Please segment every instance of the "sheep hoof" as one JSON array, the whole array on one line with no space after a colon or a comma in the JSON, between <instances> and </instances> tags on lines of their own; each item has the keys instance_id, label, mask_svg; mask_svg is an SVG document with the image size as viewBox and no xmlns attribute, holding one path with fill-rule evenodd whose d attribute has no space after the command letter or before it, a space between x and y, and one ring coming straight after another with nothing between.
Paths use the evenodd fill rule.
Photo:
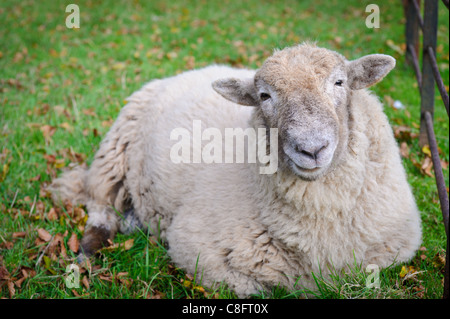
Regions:
<instances>
[{"instance_id":1,"label":"sheep hoof","mask_svg":"<svg viewBox=\"0 0 450 319\"><path fill-rule=\"evenodd\" d=\"M80 253L77 257L77 259L76 260L78 265L85 267L83 266L87 266L84 268L89 268L90 264L89 256L85 255L84 253Z\"/></svg>"}]
</instances>

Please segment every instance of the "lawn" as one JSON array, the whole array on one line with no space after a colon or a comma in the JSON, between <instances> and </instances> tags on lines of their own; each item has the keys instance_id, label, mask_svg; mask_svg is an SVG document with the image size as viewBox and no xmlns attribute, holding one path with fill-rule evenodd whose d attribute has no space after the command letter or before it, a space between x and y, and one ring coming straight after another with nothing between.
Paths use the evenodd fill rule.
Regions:
<instances>
[{"instance_id":1,"label":"lawn","mask_svg":"<svg viewBox=\"0 0 450 319\"><path fill-rule=\"evenodd\" d=\"M213 291L193 284L195 274L187 274L172 264L164 246L146 234L118 235L110 248L101 251L92 264L81 267L79 288L66 286L66 267L74 261L87 217L83 207L54 206L44 188L66 167L91 162L99 144L113 122L128 96L149 80L173 75L183 71L216 63L256 69L273 50L308 40L317 41L320 46L335 50L351 59L372 53L390 54L397 59L397 66L384 80L372 88L382 101L402 150L403 161L423 219L423 244L411 262L381 270L379 289L365 287L367 273L356 264L351 274L337 274L330 283L318 278L317 298L442 298L446 238L434 178L426 148L422 150L418 144L420 97L413 70L405 61L404 17L401 1L380 1L380 28L367 28L365 7L375 1L270 1L266 0L236 1L179 0L169 1L75 1L80 10L80 29L66 28L66 7L70 1L25 1L1 0L0 5L0 164L0 298L234 298L234 294L223 286ZM449 10L440 2L438 33L437 60L448 92L449 66ZM449 121L438 92L436 91L435 129L447 186L449 154ZM272 292L259 295L254 298L304 298L304 293L274 288ZM394 108L394 101L400 101L404 108Z\"/></svg>"}]
</instances>

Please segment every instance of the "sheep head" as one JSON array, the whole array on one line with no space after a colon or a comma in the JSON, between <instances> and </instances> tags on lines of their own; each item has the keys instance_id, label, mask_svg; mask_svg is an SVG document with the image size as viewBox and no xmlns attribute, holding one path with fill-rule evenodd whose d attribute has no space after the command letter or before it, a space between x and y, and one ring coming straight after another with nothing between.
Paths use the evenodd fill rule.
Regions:
<instances>
[{"instance_id":1,"label":"sheep head","mask_svg":"<svg viewBox=\"0 0 450 319\"><path fill-rule=\"evenodd\" d=\"M315 180L327 172L335 164L339 162L340 155L347 145L349 131L348 124L350 98L353 90L366 88L380 81L395 65L395 59L389 56L380 54L368 55L353 61L348 61L338 53L309 44L304 44L277 51L265 61L253 78L245 79L228 78L215 81L212 86L220 95L238 104L259 107L265 122L269 127L277 127L279 131L280 158L279 162L284 168L289 169L305 180Z\"/></svg>"}]
</instances>

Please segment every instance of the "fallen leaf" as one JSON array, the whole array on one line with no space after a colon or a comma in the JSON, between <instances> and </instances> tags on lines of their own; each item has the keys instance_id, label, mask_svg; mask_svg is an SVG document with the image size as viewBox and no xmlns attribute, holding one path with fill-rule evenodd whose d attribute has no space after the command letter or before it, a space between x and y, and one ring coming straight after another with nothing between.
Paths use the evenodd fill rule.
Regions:
<instances>
[{"instance_id":1,"label":"fallen leaf","mask_svg":"<svg viewBox=\"0 0 450 319\"><path fill-rule=\"evenodd\" d=\"M399 276L401 277L399 278L404 278L408 272L408 268L406 266L402 266Z\"/></svg>"},{"instance_id":2,"label":"fallen leaf","mask_svg":"<svg viewBox=\"0 0 450 319\"><path fill-rule=\"evenodd\" d=\"M147 298L154 299L161 299L165 298L166 294L157 290L155 290L155 292L153 294L149 295L147 295Z\"/></svg>"},{"instance_id":3,"label":"fallen leaf","mask_svg":"<svg viewBox=\"0 0 450 319\"><path fill-rule=\"evenodd\" d=\"M56 212L55 208L52 207L48 213L47 214L47 219L51 221L55 221L58 220L58 214Z\"/></svg>"},{"instance_id":4,"label":"fallen leaf","mask_svg":"<svg viewBox=\"0 0 450 319\"><path fill-rule=\"evenodd\" d=\"M88 109L84 109L83 108L82 113L89 116L97 117L97 114L94 108L86 108Z\"/></svg>"},{"instance_id":5,"label":"fallen leaf","mask_svg":"<svg viewBox=\"0 0 450 319\"><path fill-rule=\"evenodd\" d=\"M406 142L402 142L400 145L400 153L402 157L407 158L409 157L409 148Z\"/></svg>"},{"instance_id":6,"label":"fallen leaf","mask_svg":"<svg viewBox=\"0 0 450 319\"><path fill-rule=\"evenodd\" d=\"M112 280L111 276L106 276L101 274L97 277L99 277L99 279L104 280L111 282L112 282Z\"/></svg>"},{"instance_id":7,"label":"fallen leaf","mask_svg":"<svg viewBox=\"0 0 450 319\"><path fill-rule=\"evenodd\" d=\"M29 181L40 181L41 177L41 176L39 173L38 175L29 179Z\"/></svg>"},{"instance_id":8,"label":"fallen leaf","mask_svg":"<svg viewBox=\"0 0 450 319\"><path fill-rule=\"evenodd\" d=\"M447 170L448 168L449 163L445 161L442 159L440 159L440 161L442 169Z\"/></svg>"},{"instance_id":9,"label":"fallen leaf","mask_svg":"<svg viewBox=\"0 0 450 319\"><path fill-rule=\"evenodd\" d=\"M71 251L75 253L77 253L79 249L79 242L76 234L74 233L72 233L72 234L68 241L68 246Z\"/></svg>"},{"instance_id":10,"label":"fallen leaf","mask_svg":"<svg viewBox=\"0 0 450 319\"><path fill-rule=\"evenodd\" d=\"M48 165L53 164L54 164L56 160L56 156L51 154L44 154L43 156L46 160Z\"/></svg>"},{"instance_id":11,"label":"fallen leaf","mask_svg":"<svg viewBox=\"0 0 450 319\"><path fill-rule=\"evenodd\" d=\"M80 297L80 296L75 289L70 290L72 291L72 292L76 297Z\"/></svg>"},{"instance_id":12,"label":"fallen leaf","mask_svg":"<svg viewBox=\"0 0 450 319\"><path fill-rule=\"evenodd\" d=\"M122 62L118 62L112 65L112 67L113 70L121 70L125 69L126 65L126 64Z\"/></svg>"},{"instance_id":13,"label":"fallen leaf","mask_svg":"<svg viewBox=\"0 0 450 319\"><path fill-rule=\"evenodd\" d=\"M36 271L32 269L27 267L23 267L21 270L21 273L22 277L15 281L14 284L18 287L20 288L23 281L30 277L34 277L36 275Z\"/></svg>"},{"instance_id":14,"label":"fallen leaf","mask_svg":"<svg viewBox=\"0 0 450 319\"><path fill-rule=\"evenodd\" d=\"M84 285L86 289L89 289L90 284L89 283L89 279L88 281L87 276L83 276L82 280L81 281L83 285Z\"/></svg>"},{"instance_id":15,"label":"fallen leaf","mask_svg":"<svg viewBox=\"0 0 450 319\"><path fill-rule=\"evenodd\" d=\"M63 123L62 123L58 126L68 131L69 132L73 132L74 130L74 129L69 123L65 122Z\"/></svg>"},{"instance_id":16,"label":"fallen leaf","mask_svg":"<svg viewBox=\"0 0 450 319\"><path fill-rule=\"evenodd\" d=\"M425 157L423 161L422 160L421 170L424 174L428 176L433 177L432 171L433 165L432 159L429 157Z\"/></svg>"},{"instance_id":17,"label":"fallen leaf","mask_svg":"<svg viewBox=\"0 0 450 319\"><path fill-rule=\"evenodd\" d=\"M416 297L420 298L424 298L424 296L425 288L421 285L420 284L417 288L417 286L413 287L413 289L416 293Z\"/></svg>"},{"instance_id":18,"label":"fallen leaf","mask_svg":"<svg viewBox=\"0 0 450 319\"><path fill-rule=\"evenodd\" d=\"M0 280L8 280L10 279L10 275L7 269L3 266L1 266L0 269Z\"/></svg>"},{"instance_id":19,"label":"fallen leaf","mask_svg":"<svg viewBox=\"0 0 450 319\"><path fill-rule=\"evenodd\" d=\"M15 294L15 292L14 283L10 280L8 280L7 283L8 290L9 292L10 298L13 298Z\"/></svg>"},{"instance_id":20,"label":"fallen leaf","mask_svg":"<svg viewBox=\"0 0 450 319\"><path fill-rule=\"evenodd\" d=\"M44 266L48 271L54 275L56 274L56 271L55 270L51 268L51 259L49 257L44 255L44 257L43 255Z\"/></svg>"},{"instance_id":21,"label":"fallen leaf","mask_svg":"<svg viewBox=\"0 0 450 319\"><path fill-rule=\"evenodd\" d=\"M393 50L401 55L404 55L404 45L400 44L400 45L395 44L393 40L389 39L387 41L386 39L386 44Z\"/></svg>"},{"instance_id":22,"label":"fallen leaf","mask_svg":"<svg viewBox=\"0 0 450 319\"><path fill-rule=\"evenodd\" d=\"M40 129L46 141L50 141L52 136L53 136L56 131L57 128L53 126L48 125L44 125L40 127Z\"/></svg>"},{"instance_id":23,"label":"fallen leaf","mask_svg":"<svg viewBox=\"0 0 450 319\"><path fill-rule=\"evenodd\" d=\"M422 152L427 155L427 156L432 157L431 151L430 150L429 145L426 145L422 147Z\"/></svg>"},{"instance_id":24,"label":"fallen leaf","mask_svg":"<svg viewBox=\"0 0 450 319\"><path fill-rule=\"evenodd\" d=\"M394 126L394 135L396 139L404 141L409 141L418 137L418 133L413 133L410 127L406 126Z\"/></svg>"},{"instance_id":25,"label":"fallen leaf","mask_svg":"<svg viewBox=\"0 0 450 319\"><path fill-rule=\"evenodd\" d=\"M112 251L120 248L121 249L128 250L132 248L134 244L134 239L130 239L122 243L116 243L106 247L99 249L102 251Z\"/></svg>"},{"instance_id":26,"label":"fallen leaf","mask_svg":"<svg viewBox=\"0 0 450 319\"><path fill-rule=\"evenodd\" d=\"M49 242L51 240L52 236L51 234L44 229L43 228L39 228L41 229L38 229L38 234L39 238L46 242Z\"/></svg>"},{"instance_id":27,"label":"fallen leaf","mask_svg":"<svg viewBox=\"0 0 450 319\"><path fill-rule=\"evenodd\" d=\"M26 237L26 234L28 233L24 232L14 232L12 235L13 238L22 238Z\"/></svg>"}]
</instances>

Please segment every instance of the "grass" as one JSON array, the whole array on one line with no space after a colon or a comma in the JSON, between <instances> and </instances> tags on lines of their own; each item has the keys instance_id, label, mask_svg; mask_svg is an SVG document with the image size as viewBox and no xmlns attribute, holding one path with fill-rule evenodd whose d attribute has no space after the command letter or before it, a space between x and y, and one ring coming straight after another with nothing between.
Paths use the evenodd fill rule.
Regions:
<instances>
[{"instance_id":1,"label":"grass","mask_svg":"<svg viewBox=\"0 0 450 319\"><path fill-rule=\"evenodd\" d=\"M397 132L398 142L406 144L408 151L403 161L423 220L423 247L409 263L380 270L380 289L367 289L365 285L368 274L355 264L349 274L336 273L328 282L317 273L318 291L315 298L440 298L442 294L443 263L442 258L445 254L445 235L434 178L419 168L426 158L415 137L419 123L420 97L412 68L404 62L404 18L400 2L383 2L380 6L380 29L365 28L365 8L371 1L316 1L208 1L204 0L152 1L76 1L80 9L80 29L67 29L65 25L65 1L18 1L4 0L0 5L0 175L0 297L27 298L235 298L234 294L222 285L213 292L192 284L193 278L171 263L164 246L158 245L144 233L116 236L115 244L134 240L131 249L120 248L102 252L90 267L81 268L80 288L68 289L65 284L66 266L74 261L75 255L68 247L71 234L81 238L85 221L82 211L69 207L54 207L43 189L64 167L83 162L90 163L99 144L123 105L124 99L150 79L170 76L189 69L216 63L256 68L275 49L307 40L318 41L319 45L338 51L350 59L373 53L390 54L397 59L397 68L372 89L385 105L385 111ZM449 20L448 11L440 2L437 55L438 63L448 90L449 67L448 42ZM443 163L449 163L448 120L440 96L436 93L435 129ZM289 292L279 287L253 298L303 298L303 291ZM62 239L56 248L39 238L38 229L44 229L51 235ZM396 100L401 101L405 109L396 109L390 106ZM448 186L448 167L443 171Z\"/></svg>"}]
</instances>

